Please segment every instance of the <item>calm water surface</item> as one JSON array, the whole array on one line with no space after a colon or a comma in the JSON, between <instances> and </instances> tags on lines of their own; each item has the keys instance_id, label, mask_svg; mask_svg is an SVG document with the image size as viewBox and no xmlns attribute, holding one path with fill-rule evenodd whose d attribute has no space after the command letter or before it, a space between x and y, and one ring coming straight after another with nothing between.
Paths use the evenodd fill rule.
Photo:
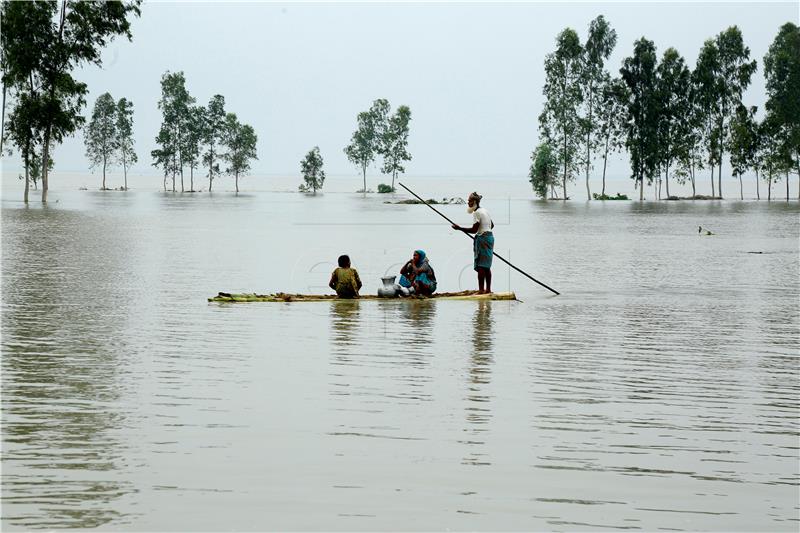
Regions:
<instances>
[{"instance_id":1,"label":"calm water surface","mask_svg":"<svg viewBox=\"0 0 800 533\"><path fill-rule=\"evenodd\" d=\"M205 301L218 291L323 291L338 254L349 252L370 293L418 247L427 250L443 291L474 287L470 241L452 231L423 206L384 205L382 197L331 193L312 198L283 193L173 195L153 192L58 191L46 209L4 197L2 208L2 527L7 530L99 527L104 530L444 530L550 530L635 529L796 531L800 525L799 403L800 383L800 209L797 202L599 203L542 203L470 182L460 188L482 188L496 223L497 250L564 294L556 297L497 263L494 290L515 290L522 302L406 302L384 301L222 305ZM443 209L464 224L470 219L461 205ZM429 189L452 192L452 184L422 184ZM709 227L717 235L698 237L697 226Z\"/></svg>"}]
</instances>

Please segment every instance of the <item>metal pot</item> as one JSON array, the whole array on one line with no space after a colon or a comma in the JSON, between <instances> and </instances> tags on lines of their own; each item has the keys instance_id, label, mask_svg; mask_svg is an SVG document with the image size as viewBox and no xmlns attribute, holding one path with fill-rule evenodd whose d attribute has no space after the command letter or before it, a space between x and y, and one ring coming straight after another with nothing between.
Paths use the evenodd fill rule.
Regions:
<instances>
[{"instance_id":1,"label":"metal pot","mask_svg":"<svg viewBox=\"0 0 800 533\"><path fill-rule=\"evenodd\" d=\"M396 291L395 282L396 276L381 277L382 282L382 286L378 288L378 296L383 297L396 297Z\"/></svg>"}]
</instances>

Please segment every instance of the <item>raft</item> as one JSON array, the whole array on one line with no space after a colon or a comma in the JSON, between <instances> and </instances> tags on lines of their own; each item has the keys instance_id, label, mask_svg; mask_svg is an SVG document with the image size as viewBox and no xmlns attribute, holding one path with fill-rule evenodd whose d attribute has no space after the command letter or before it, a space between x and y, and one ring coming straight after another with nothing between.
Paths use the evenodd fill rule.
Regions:
<instances>
[{"instance_id":1,"label":"raft","mask_svg":"<svg viewBox=\"0 0 800 533\"><path fill-rule=\"evenodd\" d=\"M234 293L219 292L216 296L208 298L209 302L241 303L250 302L301 302L324 301L347 301L335 295L293 294L279 292L274 294ZM380 297L376 295L362 295L357 300L411 301L430 300L476 300L480 301L493 300L500 300L513 301L517 299L514 292L504 292L484 294L480 294L476 291L463 291L447 293L436 293L430 296L414 295L406 297Z\"/></svg>"}]
</instances>

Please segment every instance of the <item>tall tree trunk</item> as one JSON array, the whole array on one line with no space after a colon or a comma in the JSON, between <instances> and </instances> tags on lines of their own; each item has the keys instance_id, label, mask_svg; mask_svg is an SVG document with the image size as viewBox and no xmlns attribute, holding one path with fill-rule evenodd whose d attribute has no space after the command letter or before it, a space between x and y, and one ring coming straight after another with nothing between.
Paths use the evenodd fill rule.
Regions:
<instances>
[{"instance_id":1,"label":"tall tree trunk","mask_svg":"<svg viewBox=\"0 0 800 533\"><path fill-rule=\"evenodd\" d=\"M563 195L563 200L566 201L567 197L566 185L567 173L567 138L565 132L564 139L564 150L563 154L564 160L564 170L562 179Z\"/></svg>"},{"instance_id":2,"label":"tall tree trunk","mask_svg":"<svg viewBox=\"0 0 800 533\"><path fill-rule=\"evenodd\" d=\"M760 200L759 181L758 169L755 170L756 180L756 185L757 199Z\"/></svg>"},{"instance_id":3,"label":"tall tree trunk","mask_svg":"<svg viewBox=\"0 0 800 533\"><path fill-rule=\"evenodd\" d=\"M173 170L172 177L172 192L176 192L176 174Z\"/></svg>"},{"instance_id":4,"label":"tall tree trunk","mask_svg":"<svg viewBox=\"0 0 800 533\"><path fill-rule=\"evenodd\" d=\"M604 162L602 180L602 190L601 195L605 197L605 182L607 165L608 149L609 140L609 136L607 136L606 139L604 157Z\"/></svg>"},{"instance_id":5,"label":"tall tree trunk","mask_svg":"<svg viewBox=\"0 0 800 533\"><path fill-rule=\"evenodd\" d=\"M696 196L696 189L695 172L694 163L690 163L690 177L692 188L693 193L692 194L693 197Z\"/></svg>"},{"instance_id":6,"label":"tall tree trunk","mask_svg":"<svg viewBox=\"0 0 800 533\"><path fill-rule=\"evenodd\" d=\"M644 184L643 177L639 177L641 178L638 178L639 183L640 195L640 201L643 201L643 192Z\"/></svg>"},{"instance_id":7,"label":"tall tree trunk","mask_svg":"<svg viewBox=\"0 0 800 533\"><path fill-rule=\"evenodd\" d=\"M46 203L49 186L49 168L48 164L49 158L49 148L52 124L48 123L45 128L43 139L43 147L42 168L41 172L42 180L42 203ZM61 5L58 42L61 43L63 36L63 32L66 16L66 0L62 0ZM49 98L51 102L55 96L55 81L49 80L50 85L49 90Z\"/></svg>"},{"instance_id":8,"label":"tall tree trunk","mask_svg":"<svg viewBox=\"0 0 800 533\"><path fill-rule=\"evenodd\" d=\"M50 139L50 126L48 125L45 130L43 151L42 158L41 177L43 186L41 195L42 203L47 203L48 183L48 167L47 162L49 159L49 150L48 150Z\"/></svg>"},{"instance_id":9,"label":"tall tree trunk","mask_svg":"<svg viewBox=\"0 0 800 533\"><path fill-rule=\"evenodd\" d=\"M193 183L193 166L190 166L190 192L194 192Z\"/></svg>"},{"instance_id":10,"label":"tall tree trunk","mask_svg":"<svg viewBox=\"0 0 800 533\"><path fill-rule=\"evenodd\" d=\"M127 183L127 164L125 158L123 154L123 159L122 164L123 162L124 182L124 190L126 191L128 190Z\"/></svg>"},{"instance_id":11,"label":"tall tree trunk","mask_svg":"<svg viewBox=\"0 0 800 533\"><path fill-rule=\"evenodd\" d=\"M666 192L667 198L668 200L670 196L669 185L669 163L667 163L666 166L665 172L665 176Z\"/></svg>"},{"instance_id":12,"label":"tall tree trunk","mask_svg":"<svg viewBox=\"0 0 800 533\"><path fill-rule=\"evenodd\" d=\"M586 182L587 200L591 200L591 195L589 183L590 161L590 132L587 132L587 153L586 172L585 176ZM589 120L591 121L591 110L590 112L590 116Z\"/></svg>"},{"instance_id":13,"label":"tall tree trunk","mask_svg":"<svg viewBox=\"0 0 800 533\"><path fill-rule=\"evenodd\" d=\"M239 191L238 182L239 175L238 170L235 174L235 181L236 193L240 192Z\"/></svg>"},{"instance_id":14,"label":"tall tree trunk","mask_svg":"<svg viewBox=\"0 0 800 533\"><path fill-rule=\"evenodd\" d=\"M4 120L5 114L6 94L7 88L5 83L3 83L2 102L2 118L0 118L0 154L2 151L4 136ZM5 64L2 69L5 70Z\"/></svg>"},{"instance_id":15,"label":"tall tree trunk","mask_svg":"<svg viewBox=\"0 0 800 533\"><path fill-rule=\"evenodd\" d=\"M103 156L103 175L102 186L102 190L106 190L106 172L107 160L105 154Z\"/></svg>"},{"instance_id":16,"label":"tall tree trunk","mask_svg":"<svg viewBox=\"0 0 800 533\"><path fill-rule=\"evenodd\" d=\"M185 192L184 189L184 168L182 163L181 162L180 172L181 192Z\"/></svg>"},{"instance_id":17,"label":"tall tree trunk","mask_svg":"<svg viewBox=\"0 0 800 533\"><path fill-rule=\"evenodd\" d=\"M771 185L772 181L771 174L769 174L768 177L768 201L771 201Z\"/></svg>"},{"instance_id":18,"label":"tall tree trunk","mask_svg":"<svg viewBox=\"0 0 800 533\"><path fill-rule=\"evenodd\" d=\"M364 163L362 166L363 187L363 194L365 195L367 190L366 185L366 166Z\"/></svg>"},{"instance_id":19,"label":"tall tree trunk","mask_svg":"<svg viewBox=\"0 0 800 533\"><path fill-rule=\"evenodd\" d=\"M163 181L163 186L164 192L167 192L167 172L166 169L164 174Z\"/></svg>"},{"instance_id":20,"label":"tall tree trunk","mask_svg":"<svg viewBox=\"0 0 800 533\"><path fill-rule=\"evenodd\" d=\"M789 172L788 167L785 173L786 181L786 200L788 203L789 199Z\"/></svg>"},{"instance_id":21,"label":"tall tree trunk","mask_svg":"<svg viewBox=\"0 0 800 533\"><path fill-rule=\"evenodd\" d=\"M24 203L27 205L29 201L30 177L29 176L30 158L28 154L30 149L30 143L28 140L26 150L26 155L24 159L25 171L25 180L24 199Z\"/></svg>"},{"instance_id":22,"label":"tall tree trunk","mask_svg":"<svg viewBox=\"0 0 800 533\"><path fill-rule=\"evenodd\" d=\"M209 153L209 192L213 191L212 190L213 172L214 157L213 154L213 142L209 143L210 148Z\"/></svg>"},{"instance_id":23,"label":"tall tree trunk","mask_svg":"<svg viewBox=\"0 0 800 533\"><path fill-rule=\"evenodd\" d=\"M718 163L719 163L718 168L718 195L721 199L723 197L722 188L722 182L721 178L722 174L722 166L723 162L722 155L722 149L720 149L720 157Z\"/></svg>"},{"instance_id":24,"label":"tall tree trunk","mask_svg":"<svg viewBox=\"0 0 800 533\"><path fill-rule=\"evenodd\" d=\"M712 191L711 195L712 197L716 197L715 191L714 172L714 167L713 163L710 165L711 169L711 181Z\"/></svg>"},{"instance_id":25,"label":"tall tree trunk","mask_svg":"<svg viewBox=\"0 0 800 533\"><path fill-rule=\"evenodd\" d=\"M741 174L738 174L739 181L740 185L740 200L743 200L743 191L742 178Z\"/></svg>"}]
</instances>

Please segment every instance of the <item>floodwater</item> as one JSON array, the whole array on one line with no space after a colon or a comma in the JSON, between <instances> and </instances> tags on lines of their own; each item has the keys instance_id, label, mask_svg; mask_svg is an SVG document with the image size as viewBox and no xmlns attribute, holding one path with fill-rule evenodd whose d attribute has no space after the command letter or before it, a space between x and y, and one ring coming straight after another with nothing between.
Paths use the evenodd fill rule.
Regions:
<instances>
[{"instance_id":1,"label":"floodwater","mask_svg":"<svg viewBox=\"0 0 800 533\"><path fill-rule=\"evenodd\" d=\"M285 304L209 304L206 299L219 291L323 291L338 254L349 253L370 293L418 248L427 250L443 291L475 288L470 243L424 206L386 205L384 196L331 192L313 197L280 192L176 194L151 191L53 191L50 206L24 208L13 191L4 196L2 207L2 522L3 530L85 528L108 530L597 530L606 529L796 531L800 525L799 417L800 413L800 208L797 202L536 202L503 182L465 180L455 183L413 182L426 197L480 189L496 223L497 252L563 294L555 296L496 261L494 290L515 290L521 302L415 301L344 301ZM441 208L462 224L470 221L462 205ZM698 236L698 225L713 231L714 236Z\"/></svg>"}]
</instances>

